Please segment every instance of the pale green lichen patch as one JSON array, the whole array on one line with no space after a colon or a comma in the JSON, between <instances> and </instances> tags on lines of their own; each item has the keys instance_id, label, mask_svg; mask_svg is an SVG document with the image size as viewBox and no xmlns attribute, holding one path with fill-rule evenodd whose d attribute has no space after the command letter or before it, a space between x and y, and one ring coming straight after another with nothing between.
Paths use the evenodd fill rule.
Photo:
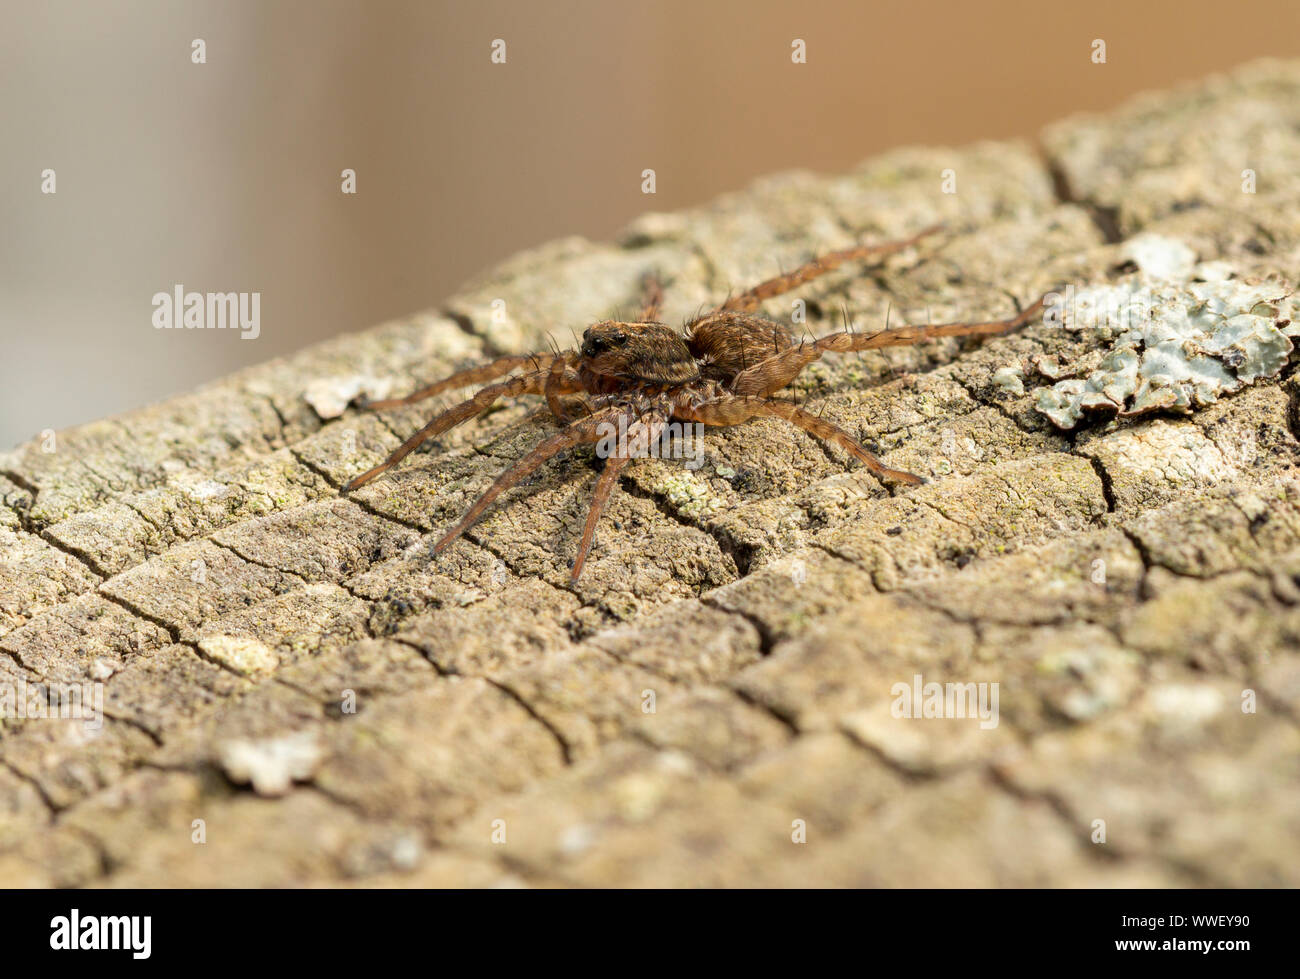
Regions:
<instances>
[{"instance_id":1,"label":"pale green lichen patch","mask_svg":"<svg viewBox=\"0 0 1300 979\"><path fill-rule=\"evenodd\" d=\"M686 516L700 516L716 512L724 507L724 501L713 495L705 481L688 471L673 471L666 474L654 484L653 491L660 496L677 512Z\"/></svg>"},{"instance_id":2,"label":"pale green lichen patch","mask_svg":"<svg viewBox=\"0 0 1300 979\"><path fill-rule=\"evenodd\" d=\"M997 369L992 376L993 384L1002 390L1014 396L1024 395L1023 374L1020 368L1014 364Z\"/></svg>"},{"instance_id":3,"label":"pale green lichen patch","mask_svg":"<svg viewBox=\"0 0 1300 979\"><path fill-rule=\"evenodd\" d=\"M1295 311L1289 287L1276 278L1237 280L1222 261L1194 266L1190 249L1180 241L1155 235L1143 235L1129 242L1123 253L1139 266L1137 271L1118 284L1065 290L1056 308L1061 326L1069 330L1094 330L1112 345L1097 367L1083 377L1069 378L1036 392L1036 408L1061 429L1072 428L1088 415L1133 416L1159 410L1190 412L1266 377L1276 376L1288 362L1299 326L1292 321Z\"/></svg>"}]
</instances>

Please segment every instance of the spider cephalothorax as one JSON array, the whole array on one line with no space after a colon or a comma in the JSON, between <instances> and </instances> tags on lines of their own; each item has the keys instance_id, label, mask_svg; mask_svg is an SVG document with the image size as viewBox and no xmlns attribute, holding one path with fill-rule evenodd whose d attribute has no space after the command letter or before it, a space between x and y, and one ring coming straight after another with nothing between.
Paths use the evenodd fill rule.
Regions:
<instances>
[{"instance_id":1,"label":"spider cephalothorax","mask_svg":"<svg viewBox=\"0 0 1300 979\"><path fill-rule=\"evenodd\" d=\"M699 380L699 366L680 333L663 323L605 321L589 327L584 333L579 352L583 362L579 370L593 379L586 389L589 393L606 393L594 391L592 385L610 388L639 383L677 385L690 383Z\"/></svg>"},{"instance_id":2,"label":"spider cephalothorax","mask_svg":"<svg viewBox=\"0 0 1300 979\"><path fill-rule=\"evenodd\" d=\"M845 450L878 477L916 485L922 478L886 467L843 429L791 402L772 398L807 366L827 352L844 353L912 343L941 336L994 335L1025 325L1043 306L1043 298L1009 320L892 327L865 334L847 331L796 344L789 328L755 313L761 303L850 261L884 257L913 244L938 228L930 228L909 239L831 253L727 300L721 307L692 319L681 332L657 321L662 294L656 279L649 277L641 315L634 321L604 321L588 327L577 350L509 356L458 373L406 397L368 404L374 410L412 403L448 390L493 380L522 367L523 372L482 388L471 398L440 413L376 467L352 479L343 490L353 490L393 467L423 442L486 410L500 398L539 394L563 427L502 473L434 548L440 553L476 521L497 497L565 449L603 441L613 427L625 435L619 446L654 444L670 420L718 426L736 425L757 417L777 417ZM577 580L593 541L597 521L618 477L632 457L620 448L609 455L597 483L571 574Z\"/></svg>"}]
</instances>

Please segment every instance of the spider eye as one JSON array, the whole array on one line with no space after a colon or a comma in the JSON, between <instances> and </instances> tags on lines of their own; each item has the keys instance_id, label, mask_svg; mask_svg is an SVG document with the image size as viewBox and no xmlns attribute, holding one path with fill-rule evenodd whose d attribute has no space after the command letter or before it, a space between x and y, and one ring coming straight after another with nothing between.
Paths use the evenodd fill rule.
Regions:
<instances>
[{"instance_id":1,"label":"spider eye","mask_svg":"<svg viewBox=\"0 0 1300 979\"><path fill-rule=\"evenodd\" d=\"M622 333L594 334L586 333L584 337L584 342L582 346L582 353L586 356L594 356L607 350L625 345L628 339L627 335Z\"/></svg>"}]
</instances>

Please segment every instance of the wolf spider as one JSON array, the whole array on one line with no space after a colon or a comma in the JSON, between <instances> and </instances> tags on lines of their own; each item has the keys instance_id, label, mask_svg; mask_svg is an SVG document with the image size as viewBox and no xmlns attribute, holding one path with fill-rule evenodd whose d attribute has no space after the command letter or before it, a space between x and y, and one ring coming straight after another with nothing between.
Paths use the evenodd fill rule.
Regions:
<instances>
[{"instance_id":1,"label":"wolf spider","mask_svg":"<svg viewBox=\"0 0 1300 979\"><path fill-rule=\"evenodd\" d=\"M776 417L838 446L863 463L876 477L908 484L924 483L920 476L886 467L843 429L793 403L772 398L806 367L826 353L846 353L913 343L939 337L1001 334L1025 325L1043 306L1043 298L1009 320L888 327L871 333L842 332L796 343L787 326L755 313L763 301L796 288L848 262L879 259L899 251L941 229L937 225L907 239L831 252L734 296L715 309L691 319L681 332L657 321L663 292L655 276L646 276L644 305L636 321L603 321L586 328L579 350L506 356L457 373L405 397L367 403L363 407L378 410L414 403L445 391L490 381L526 366L526 371L480 389L474 396L438 414L379 465L352 479L342 489L348 493L392 468L424 442L481 413L502 398L541 395L562 427L502 473L434 547L439 554L468 529L501 494L521 481L557 454L579 445L599 442L612 425L619 425L629 443L647 445L657 442L669 420L731 427L758 417ZM616 481L633 456L624 449L610 455L596 484L572 571L574 582L581 575L600 517Z\"/></svg>"}]
</instances>

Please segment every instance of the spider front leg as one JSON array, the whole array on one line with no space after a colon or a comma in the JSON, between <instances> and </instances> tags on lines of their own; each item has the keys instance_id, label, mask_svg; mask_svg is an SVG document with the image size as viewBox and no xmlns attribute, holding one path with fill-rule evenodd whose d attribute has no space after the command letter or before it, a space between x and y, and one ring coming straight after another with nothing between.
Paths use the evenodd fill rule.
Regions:
<instances>
[{"instance_id":1,"label":"spider front leg","mask_svg":"<svg viewBox=\"0 0 1300 979\"><path fill-rule=\"evenodd\" d=\"M847 353L916 343L936 338L954 336L991 336L1009 332L1025 325L1044 307L1046 295L1015 316L1009 319L985 322L967 322L893 327L866 334L849 331L833 334L814 341L805 341L773 355L735 375L728 387L737 395L770 395L789 385L803 369L827 352Z\"/></svg>"},{"instance_id":2,"label":"spider front leg","mask_svg":"<svg viewBox=\"0 0 1300 979\"><path fill-rule=\"evenodd\" d=\"M458 404L436 416L395 450L383 463L354 478L343 486L342 492L351 492L395 466L425 441L442 433L486 410L501 398L544 393L549 372L535 371L483 388L471 398Z\"/></svg>"},{"instance_id":3,"label":"spider front leg","mask_svg":"<svg viewBox=\"0 0 1300 979\"><path fill-rule=\"evenodd\" d=\"M434 547L434 553L439 554L467 530L500 495L521 481L550 459L565 450L579 445L598 441L606 435L605 425L612 423L616 425L621 416L625 423L636 415L633 410L623 407L611 408L580 420L545 440L499 476L471 507L462 518Z\"/></svg>"},{"instance_id":4,"label":"spider front leg","mask_svg":"<svg viewBox=\"0 0 1300 979\"><path fill-rule=\"evenodd\" d=\"M556 356L550 353L537 353L526 355L506 355L488 363L460 371L429 386L403 397L361 403L360 407L367 410L385 410L418 402L446 391L483 383L501 376L518 367L530 364L538 371L547 369Z\"/></svg>"},{"instance_id":5,"label":"spider front leg","mask_svg":"<svg viewBox=\"0 0 1300 979\"><path fill-rule=\"evenodd\" d=\"M597 524L619 475L631 461L632 456L626 452L626 446L621 446L622 451L618 451L608 457L603 471L597 482L584 526L583 533L571 572L571 581L576 582L580 575L593 542ZM643 438L648 447L661 437L667 421L667 415L660 410L637 419L626 431L627 442L637 445Z\"/></svg>"},{"instance_id":6,"label":"spider front leg","mask_svg":"<svg viewBox=\"0 0 1300 979\"><path fill-rule=\"evenodd\" d=\"M677 405L674 410L675 417L714 426L728 426L740 424L755 417L767 416L782 419L820 439L837 445L864 464L878 478L913 485L924 483L924 478L908 472L889 468L840 427L789 402L771 400L755 396L728 396L700 403Z\"/></svg>"},{"instance_id":7,"label":"spider front leg","mask_svg":"<svg viewBox=\"0 0 1300 979\"><path fill-rule=\"evenodd\" d=\"M827 273L848 262L883 258L915 244L924 238L941 230L944 225L934 225L923 230L910 238L871 245L866 245L829 253L816 258L791 272L765 281L754 287L727 300L717 311L750 312L757 309L763 301L794 289Z\"/></svg>"}]
</instances>

